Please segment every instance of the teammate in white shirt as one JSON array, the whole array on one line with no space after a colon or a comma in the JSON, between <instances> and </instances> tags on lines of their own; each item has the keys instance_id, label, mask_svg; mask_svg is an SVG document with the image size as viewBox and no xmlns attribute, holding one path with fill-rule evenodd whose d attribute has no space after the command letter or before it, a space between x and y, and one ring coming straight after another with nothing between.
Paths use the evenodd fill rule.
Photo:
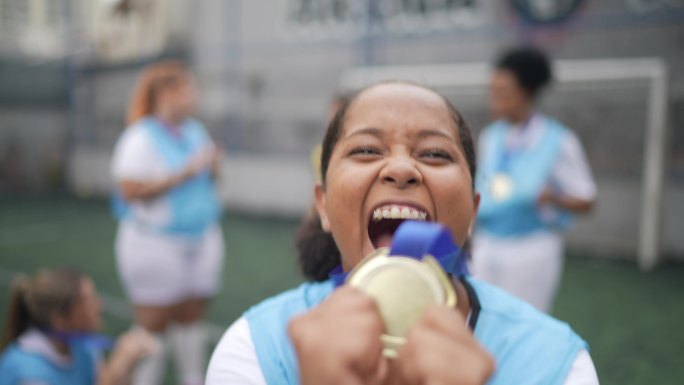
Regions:
<instances>
[{"instance_id":1,"label":"teammate in white shirt","mask_svg":"<svg viewBox=\"0 0 684 385\"><path fill-rule=\"evenodd\" d=\"M115 248L119 272L128 295L134 304L136 324L155 335L160 345L164 345L164 333L168 330L182 384L202 385L206 363L207 335L200 322L205 312L209 299L219 290L224 250L224 244L219 222L221 210L214 180L220 154L202 125L191 117L197 101L197 92L191 75L185 66L177 62L162 62L151 65L143 71L130 104L127 127L116 144L111 167L117 188L119 225ZM133 378L133 385L159 385L163 373L165 355L163 349L141 364Z\"/></svg>"},{"instance_id":2,"label":"teammate in white shirt","mask_svg":"<svg viewBox=\"0 0 684 385\"><path fill-rule=\"evenodd\" d=\"M562 272L564 245L562 233L570 224L571 214L587 212L592 208L597 190L580 141L573 132L558 122L537 112L537 104L540 94L553 78L550 63L542 52L533 48L518 48L504 53L496 62L490 85L490 109L498 120L487 127L480 136L478 148L478 173L476 187L482 196L473 243L473 275L498 286L528 302L545 313L551 310Z\"/></svg>"}]
</instances>

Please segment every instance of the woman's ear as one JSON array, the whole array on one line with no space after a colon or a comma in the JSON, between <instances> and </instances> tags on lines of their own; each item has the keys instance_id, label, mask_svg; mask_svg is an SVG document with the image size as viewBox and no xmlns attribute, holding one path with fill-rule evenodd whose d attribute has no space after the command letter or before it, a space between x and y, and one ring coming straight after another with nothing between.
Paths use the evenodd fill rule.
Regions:
<instances>
[{"instance_id":1,"label":"woman's ear","mask_svg":"<svg viewBox=\"0 0 684 385\"><path fill-rule=\"evenodd\" d=\"M324 188L321 183L316 183L315 188L315 201L316 209L320 218L322 227L325 232L330 232L330 226L327 211L326 193Z\"/></svg>"},{"instance_id":2,"label":"woman's ear","mask_svg":"<svg viewBox=\"0 0 684 385\"><path fill-rule=\"evenodd\" d=\"M469 224L468 235L469 240L472 236L472 234L475 224L476 220L480 202L481 197L479 193L480 192L474 192L473 197L473 204L474 209L472 217Z\"/></svg>"}]
</instances>

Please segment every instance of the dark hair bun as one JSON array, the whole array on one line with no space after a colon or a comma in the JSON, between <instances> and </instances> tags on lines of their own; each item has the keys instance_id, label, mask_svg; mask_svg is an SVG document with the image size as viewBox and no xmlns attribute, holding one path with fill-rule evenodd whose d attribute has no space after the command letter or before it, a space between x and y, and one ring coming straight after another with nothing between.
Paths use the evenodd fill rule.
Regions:
<instances>
[{"instance_id":1,"label":"dark hair bun","mask_svg":"<svg viewBox=\"0 0 684 385\"><path fill-rule=\"evenodd\" d=\"M548 57L541 51L532 47L522 47L506 51L496 62L495 67L500 70L507 70L513 73L521 87L526 90L531 97L534 97L551 82L552 78L551 66Z\"/></svg>"},{"instance_id":2,"label":"dark hair bun","mask_svg":"<svg viewBox=\"0 0 684 385\"><path fill-rule=\"evenodd\" d=\"M320 218L314 208L311 208L300 225L295 235L295 244L298 255L298 264L301 272L307 280L314 281L324 281L328 279L328 274L341 263L340 253L334 240L331 234L323 230Z\"/></svg>"}]
</instances>

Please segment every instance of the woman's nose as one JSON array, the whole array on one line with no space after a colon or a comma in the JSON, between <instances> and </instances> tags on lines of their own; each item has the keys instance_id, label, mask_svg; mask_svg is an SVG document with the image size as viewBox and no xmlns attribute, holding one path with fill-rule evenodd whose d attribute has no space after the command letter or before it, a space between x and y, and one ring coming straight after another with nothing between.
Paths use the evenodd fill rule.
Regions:
<instances>
[{"instance_id":1,"label":"woman's nose","mask_svg":"<svg viewBox=\"0 0 684 385\"><path fill-rule=\"evenodd\" d=\"M390 184L402 189L422 183L422 175L416 166L412 159L403 157L394 157L387 160L387 162L379 174L382 183Z\"/></svg>"}]
</instances>

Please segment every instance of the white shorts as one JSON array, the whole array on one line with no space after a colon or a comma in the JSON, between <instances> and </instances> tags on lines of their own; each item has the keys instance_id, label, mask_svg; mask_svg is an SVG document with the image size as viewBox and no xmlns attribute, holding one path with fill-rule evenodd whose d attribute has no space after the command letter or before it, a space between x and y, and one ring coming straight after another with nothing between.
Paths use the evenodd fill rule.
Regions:
<instances>
[{"instance_id":1,"label":"white shorts","mask_svg":"<svg viewBox=\"0 0 684 385\"><path fill-rule=\"evenodd\" d=\"M222 269L224 254L224 242L220 227L216 225L207 230L204 235L196 239L178 237L146 231L131 223L124 223L119 225L115 248L118 268L124 287L130 299L135 305L152 306L170 306L191 298L205 298L212 297L220 290Z\"/></svg>"},{"instance_id":2,"label":"white shorts","mask_svg":"<svg viewBox=\"0 0 684 385\"><path fill-rule=\"evenodd\" d=\"M560 234L545 231L518 238L497 238L477 233L473 239L473 249L472 272L475 277L499 287L531 304L539 310L549 312L552 308L562 271L564 242Z\"/></svg>"}]
</instances>

